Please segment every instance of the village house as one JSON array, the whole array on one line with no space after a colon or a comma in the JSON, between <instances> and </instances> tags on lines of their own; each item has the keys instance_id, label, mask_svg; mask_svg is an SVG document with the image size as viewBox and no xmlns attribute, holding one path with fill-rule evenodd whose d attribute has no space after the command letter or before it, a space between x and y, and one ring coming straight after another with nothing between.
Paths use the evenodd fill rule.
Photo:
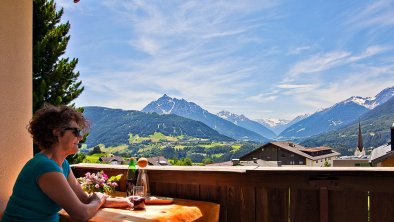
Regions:
<instances>
[{"instance_id":1,"label":"village house","mask_svg":"<svg viewBox=\"0 0 394 222\"><path fill-rule=\"evenodd\" d=\"M165 157L161 156L157 156L155 157L151 157L147 158L148 162L149 165L158 166L167 166L171 165Z\"/></svg>"},{"instance_id":2,"label":"village house","mask_svg":"<svg viewBox=\"0 0 394 222\"><path fill-rule=\"evenodd\" d=\"M376 148L372 150L371 156L370 158L370 162L372 166L385 167L394 167L394 146L393 142L394 134L394 123L391 129L391 142Z\"/></svg>"},{"instance_id":3,"label":"village house","mask_svg":"<svg viewBox=\"0 0 394 222\"><path fill-rule=\"evenodd\" d=\"M103 156L99 158L99 161L106 164L117 165L121 165L127 162L123 159L123 158L119 156L112 155L107 157L105 156Z\"/></svg>"},{"instance_id":4,"label":"village house","mask_svg":"<svg viewBox=\"0 0 394 222\"><path fill-rule=\"evenodd\" d=\"M324 166L332 166L333 160L337 158L340 154L329 147L318 147L308 148L292 142L286 141L278 141L274 142L270 142L258 148L243 156L239 158L240 163L247 161L252 161L256 163L260 160L268 162L276 161L278 166L285 165L310 166L315 166L319 167Z\"/></svg>"}]
</instances>

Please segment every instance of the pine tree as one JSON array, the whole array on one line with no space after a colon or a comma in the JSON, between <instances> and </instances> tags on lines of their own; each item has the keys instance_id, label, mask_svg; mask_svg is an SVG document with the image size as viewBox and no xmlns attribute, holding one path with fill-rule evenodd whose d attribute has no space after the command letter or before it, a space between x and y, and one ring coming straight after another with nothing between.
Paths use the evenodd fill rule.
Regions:
<instances>
[{"instance_id":1,"label":"pine tree","mask_svg":"<svg viewBox=\"0 0 394 222\"><path fill-rule=\"evenodd\" d=\"M74 71L79 59L72 59L61 57L65 52L70 37L68 34L70 27L69 21L63 24L60 23L61 16L63 15L63 8L56 12L56 5L53 0L33 0L33 112L40 108L45 102L55 105L65 104L68 105L81 94L84 89L81 85L82 81L78 81L79 73Z\"/></svg>"},{"instance_id":2,"label":"pine tree","mask_svg":"<svg viewBox=\"0 0 394 222\"><path fill-rule=\"evenodd\" d=\"M63 24L60 23L61 16L63 15L63 8L56 12L56 5L53 0L33 0L33 112L41 108L44 103L49 103L56 106L61 104L70 105L75 105L70 103L80 95L84 89L81 85L82 81L78 81L79 73L74 71L79 59L71 59L63 57L70 38L68 34L70 27L69 21ZM37 153L39 150L35 145L33 153Z\"/></svg>"}]
</instances>

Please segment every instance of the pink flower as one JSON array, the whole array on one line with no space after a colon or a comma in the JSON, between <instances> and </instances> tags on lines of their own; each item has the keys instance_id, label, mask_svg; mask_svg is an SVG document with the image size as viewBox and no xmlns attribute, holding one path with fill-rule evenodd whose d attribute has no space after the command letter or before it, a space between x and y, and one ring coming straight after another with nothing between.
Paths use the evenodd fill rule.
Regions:
<instances>
[{"instance_id":1,"label":"pink flower","mask_svg":"<svg viewBox=\"0 0 394 222\"><path fill-rule=\"evenodd\" d=\"M107 174L106 174L102 171L95 173L86 172L85 177L82 177L77 179L78 181L81 185L83 190L90 193L93 192L113 192L118 185L115 181L119 181L119 180L122 175L123 174L120 174L114 177L111 177L111 179L109 179Z\"/></svg>"}]
</instances>

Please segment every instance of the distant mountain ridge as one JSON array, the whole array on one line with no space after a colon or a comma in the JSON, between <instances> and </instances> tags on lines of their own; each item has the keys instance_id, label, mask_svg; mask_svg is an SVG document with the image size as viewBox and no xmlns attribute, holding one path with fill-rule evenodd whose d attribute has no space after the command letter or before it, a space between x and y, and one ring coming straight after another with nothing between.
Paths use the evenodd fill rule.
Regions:
<instances>
[{"instance_id":1,"label":"distant mountain ridge","mask_svg":"<svg viewBox=\"0 0 394 222\"><path fill-rule=\"evenodd\" d=\"M128 144L129 134L144 136L148 136L158 132L168 135L178 136L185 135L194 137L219 141L233 141L233 139L220 134L203 123L175 115L159 115L155 113L146 113L138 111L128 110L114 109L103 107L84 107L84 115L89 121L91 125L89 135L86 142L89 148L98 144L103 144L107 146L115 146L123 144Z\"/></svg>"},{"instance_id":2,"label":"distant mountain ridge","mask_svg":"<svg viewBox=\"0 0 394 222\"><path fill-rule=\"evenodd\" d=\"M383 90L374 97L368 97L364 98L359 96L353 96L343 102L353 102L365 107L371 110L380 105L384 103L394 96L394 87L390 87Z\"/></svg>"},{"instance_id":3,"label":"distant mountain ridge","mask_svg":"<svg viewBox=\"0 0 394 222\"><path fill-rule=\"evenodd\" d=\"M232 113L228 111L222 111L216 114L218 116L235 124L242 127L257 133L267 138L271 139L276 137L277 135L272 131L263 125L255 121L249 119L245 116L241 114L242 115L239 115Z\"/></svg>"},{"instance_id":4,"label":"distant mountain ridge","mask_svg":"<svg viewBox=\"0 0 394 222\"><path fill-rule=\"evenodd\" d=\"M308 117L292 125L283 131L278 137L294 139L312 136L340 128L341 126L352 122L360 116L369 110L363 106L359 105L355 103L351 102L352 103L339 103L329 108L319 112L315 113Z\"/></svg>"},{"instance_id":5,"label":"distant mountain ridge","mask_svg":"<svg viewBox=\"0 0 394 222\"><path fill-rule=\"evenodd\" d=\"M351 97L332 106L315 113L291 126L280 133L279 138L296 139L308 137L335 130L343 127L353 122L369 111L371 107L376 107L384 103L394 95L394 86L383 90L374 97L370 97L364 98L355 96Z\"/></svg>"},{"instance_id":6,"label":"distant mountain ridge","mask_svg":"<svg viewBox=\"0 0 394 222\"><path fill-rule=\"evenodd\" d=\"M391 97L388 101L367 112L350 124L340 129L315 136L308 138L301 142L303 145L310 146L322 146L327 145L338 149L344 155L353 153L347 153L349 148L350 148L353 152L357 145L357 141L358 125L360 121L364 145L364 148L377 147L390 141L390 128L394 122L394 97Z\"/></svg>"},{"instance_id":7,"label":"distant mountain ridge","mask_svg":"<svg viewBox=\"0 0 394 222\"><path fill-rule=\"evenodd\" d=\"M296 117L292 120L279 119L271 118L265 118L256 120L256 122L257 122L263 125L278 135L287 128L303 119L304 119L311 115L309 114L303 114L305 115L300 115Z\"/></svg>"},{"instance_id":8,"label":"distant mountain ridge","mask_svg":"<svg viewBox=\"0 0 394 222\"><path fill-rule=\"evenodd\" d=\"M285 125L289 123L290 121L291 120L282 119L268 118L264 118L262 119L257 119L256 121L263 125L267 127L275 127L279 125Z\"/></svg>"},{"instance_id":9,"label":"distant mountain ridge","mask_svg":"<svg viewBox=\"0 0 394 222\"><path fill-rule=\"evenodd\" d=\"M183 99L171 98L165 94L157 100L150 103L144 108L143 107L142 112L150 113L154 112L160 114L173 114L194 120L203 122L204 123L213 129L226 136L239 140L248 140L262 142L267 142L268 139L254 132L244 128L236 125L229 121L223 119L203 109L199 106L193 102L189 102Z\"/></svg>"}]
</instances>

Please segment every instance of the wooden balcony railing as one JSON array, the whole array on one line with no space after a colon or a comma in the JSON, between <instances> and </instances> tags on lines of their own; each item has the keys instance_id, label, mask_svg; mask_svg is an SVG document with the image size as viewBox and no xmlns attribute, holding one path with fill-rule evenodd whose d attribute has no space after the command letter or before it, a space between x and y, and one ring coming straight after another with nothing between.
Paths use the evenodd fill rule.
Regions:
<instances>
[{"instance_id":1,"label":"wooden balcony railing","mask_svg":"<svg viewBox=\"0 0 394 222\"><path fill-rule=\"evenodd\" d=\"M178 167L174 166L158 167L149 166L148 171L151 193L157 195L214 202L220 204L220 221L240 221L251 222L255 221L274 222L329 222L379 222L394 221L394 168L347 168L331 167L327 168L297 167L273 167L269 168L255 167ZM121 166L94 164L80 164L71 166L76 177L84 176L85 172L92 172L103 170L109 175L126 174L128 166ZM124 176L120 183L120 190L125 191Z\"/></svg>"}]
</instances>

